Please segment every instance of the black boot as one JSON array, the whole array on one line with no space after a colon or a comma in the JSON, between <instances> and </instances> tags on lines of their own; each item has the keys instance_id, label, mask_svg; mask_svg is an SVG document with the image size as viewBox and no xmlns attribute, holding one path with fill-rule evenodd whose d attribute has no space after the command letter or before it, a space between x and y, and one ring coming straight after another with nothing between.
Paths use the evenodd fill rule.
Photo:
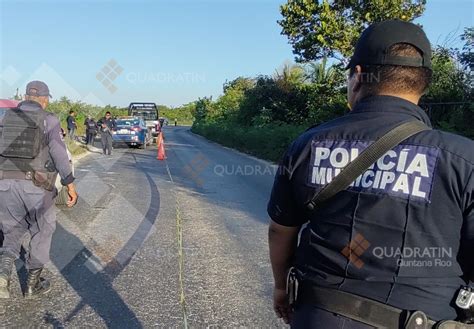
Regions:
<instances>
[{"instance_id":1,"label":"black boot","mask_svg":"<svg viewBox=\"0 0 474 329\"><path fill-rule=\"evenodd\" d=\"M15 260L13 256L7 253L2 253L0 257L0 299L6 299L10 298L10 289L9 291L11 278L13 264Z\"/></svg>"},{"instance_id":2,"label":"black boot","mask_svg":"<svg viewBox=\"0 0 474 329\"><path fill-rule=\"evenodd\" d=\"M49 292L51 288L49 281L40 277L43 268L39 268L33 269L28 270L28 274L27 283L25 294L25 298L33 298L39 295Z\"/></svg>"}]
</instances>

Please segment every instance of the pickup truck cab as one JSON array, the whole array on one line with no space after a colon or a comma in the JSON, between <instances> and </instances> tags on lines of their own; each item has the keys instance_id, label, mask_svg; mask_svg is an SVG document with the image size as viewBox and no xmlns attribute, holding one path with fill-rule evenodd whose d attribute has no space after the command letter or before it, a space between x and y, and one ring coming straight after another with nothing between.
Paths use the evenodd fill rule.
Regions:
<instances>
[{"instance_id":1,"label":"pickup truck cab","mask_svg":"<svg viewBox=\"0 0 474 329\"><path fill-rule=\"evenodd\" d=\"M147 128L150 134L154 137L158 136L161 131L161 126L159 120L159 112L157 107L155 103L143 102L134 102L130 104L128 110L128 115L131 117L138 117L143 119Z\"/></svg>"}]
</instances>

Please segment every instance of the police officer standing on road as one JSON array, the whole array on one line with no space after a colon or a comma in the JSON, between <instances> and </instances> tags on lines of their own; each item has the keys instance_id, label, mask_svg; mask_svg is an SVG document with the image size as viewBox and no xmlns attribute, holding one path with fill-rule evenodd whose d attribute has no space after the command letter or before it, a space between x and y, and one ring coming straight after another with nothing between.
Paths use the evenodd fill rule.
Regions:
<instances>
[{"instance_id":1,"label":"police officer standing on road","mask_svg":"<svg viewBox=\"0 0 474 329\"><path fill-rule=\"evenodd\" d=\"M116 128L116 124L115 120L111 117L111 113L108 111L103 118L98 121L98 124L100 128L102 146L104 155L110 155L112 154L113 144L113 139L112 134L113 132Z\"/></svg>"},{"instance_id":2,"label":"police officer standing on road","mask_svg":"<svg viewBox=\"0 0 474 329\"><path fill-rule=\"evenodd\" d=\"M97 124L93 118L89 115L88 115L84 123L84 124L86 127L86 144L88 145L92 145L94 144L94 140L97 133Z\"/></svg>"},{"instance_id":3,"label":"police officer standing on road","mask_svg":"<svg viewBox=\"0 0 474 329\"><path fill-rule=\"evenodd\" d=\"M76 119L75 118L76 114L75 111L72 110L69 112L69 116L67 117L66 124L67 122L68 135L71 140L74 140L75 138L75 134L77 127Z\"/></svg>"},{"instance_id":4,"label":"police officer standing on road","mask_svg":"<svg viewBox=\"0 0 474 329\"><path fill-rule=\"evenodd\" d=\"M269 230L270 255L275 282L274 307L276 314L295 328L432 328L436 321L460 319L461 310L452 303L473 277L474 213L474 141L453 134L431 129L428 116L417 104L431 81L431 46L420 26L397 20L391 20L371 25L362 33L348 67L348 101L352 110L349 114L308 130L290 146L283 158L276 176L268 208L271 219ZM394 132L396 127L408 123L422 128L396 146L387 150L366 166L333 197L329 197L324 203L313 202L324 189L328 192L331 181L348 175L344 171L348 164L364 158L361 154L388 132ZM299 230L306 225L297 247ZM289 294L285 291L288 272ZM467 328L466 324L456 323L459 328ZM445 323L441 328L455 328Z\"/></svg>"},{"instance_id":5,"label":"police officer standing on road","mask_svg":"<svg viewBox=\"0 0 474 329\"><path fill-rule=\"evenodd\" d=\"M48 85L40 81L31 81L26 87L26 100L20 103L16 109L0 110L0 221L4 236L3 246L0 250L0 298L10 298L9 286L14 261L19 255L23 238L28 232L31 236L26 263L28 274L25 297L30 298L50 290L50 282L40 277L44 266L48 262L52 238L56 225L56 215L54 202L57 192L54 187L58 172L63 185L67 187L69 196L68 207L74 206L77 201L77 194L73 183L74 179L64 143L61 139L59 120L52 114L45 111L50 97Z\"/></svg>"}]
</instances>

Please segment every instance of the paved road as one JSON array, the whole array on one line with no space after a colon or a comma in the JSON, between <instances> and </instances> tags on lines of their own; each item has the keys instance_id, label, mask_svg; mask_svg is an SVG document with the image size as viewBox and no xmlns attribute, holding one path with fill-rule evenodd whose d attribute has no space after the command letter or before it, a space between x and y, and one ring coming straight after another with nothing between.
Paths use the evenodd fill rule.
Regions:
<instances>
[{"instance_id":1,"label":"paved road","mask_svg":"<svg viewBox=\"0 0 474 329\"><path fill-rule=\"evenodd\" d=\"M269 328L282 327L282 323L275 319L271 307L272 280L267 251L266 232L268 220L265 209L275 170L264 163L209 142L192 134L186 127L170 127L165 130L167 161L156 161L156 147L145 150L118 148L110 158L94 153L78 164L77 173L80 202L74 210L58 209L58 223L52 248L52 260L46 275L54 280L54 290L46 297L30 301L22 300L19 281L16 276L12 287L14 298L9 304L0 300L0 327L15 328L37 327L126 328L164 327L168 328L235 327ZM22 263L17 261L18 276L24 279L25 273Z\"/></svg>"}]
</instances>

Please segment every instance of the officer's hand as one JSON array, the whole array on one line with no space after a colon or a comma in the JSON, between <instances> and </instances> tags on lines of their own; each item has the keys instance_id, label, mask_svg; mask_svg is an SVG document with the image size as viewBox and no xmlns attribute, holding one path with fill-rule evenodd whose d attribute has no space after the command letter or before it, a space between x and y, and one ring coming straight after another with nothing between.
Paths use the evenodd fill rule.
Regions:
<instances>
[{"instance_id":1,"label":"officer's hand","mask_svg":"<svg viewBox=\"0 0 474 329\"><path fill-rule=\"evenodd\" d=\"M286 291L286 289L280 289L274 288L274 296L273 294L274 302L274 310L278 318L282 318L285 323L288 324L290 323L293 311L290 305L289 304L288 297Z\"/></svg>"},{"instance_id":2,"label":"officer's hand","mask_svg":"<svg viewBox=\"0 0 474 329\"><path fill-rule=\"evenodd\" d=\"M67 205L70 209L71 208L77 204L78 196L78 195L73 184L70 184L67 186L68 190L68 200Z\"/></svg>"}]
</instances>

